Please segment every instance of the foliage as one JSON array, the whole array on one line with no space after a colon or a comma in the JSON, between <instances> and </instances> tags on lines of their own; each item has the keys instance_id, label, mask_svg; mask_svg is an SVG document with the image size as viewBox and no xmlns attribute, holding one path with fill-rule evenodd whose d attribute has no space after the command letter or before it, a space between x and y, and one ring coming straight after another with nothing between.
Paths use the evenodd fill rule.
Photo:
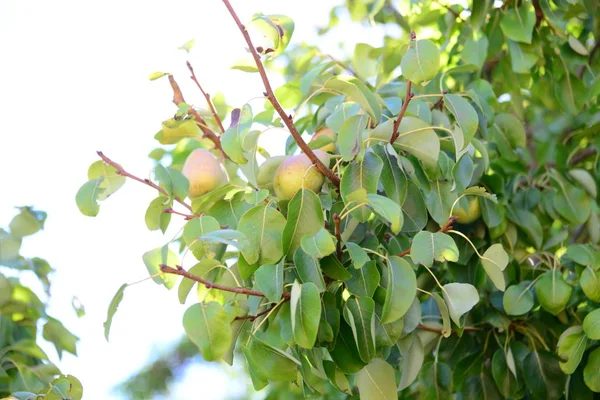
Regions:
<instances>
[{"instance_id":1,"label":"foliage","mask_svg":"<svg viewBox=\"0 0 600 400\"><path fill-rule=\"evenodd\" d=\"M207 100L207 110L187 104L173 75L156 72L150 79L168 79L178 111L155 137L163 146L149 154L157 163L153 181L138 178L101 153L105 175L90 172L76 199L83 214L96 216L100 202L117 190L126 176L155 188L161 195L149 205L145 220L149 229L165 231L175 213L183 233L170 242L143 255L145 264L156 282L171 290L179 274L179 299L183 304L197 282L196 301L185 313L182 327L207 360L245 361L255 390L293 383L304 398L335 392L341 397L360 394L364 398L514 398L557 399L563 397L590 398L600 390L599 318L600 288L600 210L598 203L600 128L598 38L600 34L599 3L587 0L473 1L468 8L427 0L396 3L384 1L351 1L333 10L327 31L339 23L338 12L347 8L352 20L400 26L404 34L385 37L381 49L358 43L350 60L338 60L307 44L286 50L295 25L287 16L256 14L248 25L242 25L228 1L223 0L245 39L254 64L246 61L233 66L264 82L265 106L246 104L232 109L221 96L209 99L188 64L193 79ZM210 148L228 173L229 182L187 202L185 196L191 183L179 172L191 150ZM313 163L286 163L263 147L259 136L274 126L289 134L284 156L302 153ZM276 57L284 58L286 83L273 91L264 67ZM273 180L281 185L281 164L289 175L285 199L273 191ZM327 127L335 133L306 144L300 134L313 135ZM314 153L333 142L336 150L328 159ZM110 308L107 329L123 293L122 286Z\"/></svg>"},{"instance_id":2,"label":"foliage","mask_svg":"<svg viewBox=\"0 0 600 400\"><path fill-rule=\"evenodd\" d=\"M47 304L40 299L33 289L26 284L29 280L28 274L32 273L38 278L46 296L49 297L51 286L50 275L53 270L46 260L37 257L26 258L19 254L23 238L34 234L43 229L47 214L29 207L20 207L19 212L11 221L7 230L0 229L0 265L6 274L0 273L0 395L9 399L81 399L83 390L78 379L70 375L62 375L57 366L50 362L48 357L38 343L41 337L54 345L60 359L64 351L77 355L76 344L79 339L74 335L58 320L49 315L46 310ZM84 315L84 310L74 297L73 305L78 316ZM42 328L39 336L38 326Z\"/></svg>"}]
</instances>

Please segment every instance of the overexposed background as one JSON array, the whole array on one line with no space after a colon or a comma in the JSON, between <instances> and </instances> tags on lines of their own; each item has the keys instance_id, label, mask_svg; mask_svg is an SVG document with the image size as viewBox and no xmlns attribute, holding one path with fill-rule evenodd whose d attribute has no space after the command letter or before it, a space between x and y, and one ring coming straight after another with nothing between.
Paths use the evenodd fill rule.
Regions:
<instances>
[{"instance_id":1,"label":"overexposed background","mask_svg":"<svg viewBox=\"0 0 600 400\"><path fill-rule=\"evenodd\" d=\"M185 61L189 57L204 88L211 94L222 91L231 105L239 107L264 91L259 76L229 69L233 62L245 55L244 41L220 0L187 0L167 1L145 0L0 0L0 226L7 226L16 211L13 206L30 205L49 214L45 230L24 240L22 254L46 258L55 270L49 314L59 319L80 338L77 357L66 354L58 364L62 371L77 376L83 383L86 399L121 399L111 388L146 364L157 352L170 347L183 333L181 320L185 307L179 304L175 294L149 281L128 288L112 326L110 343L105 342L102 326L111 297L122 283L138 281L148 275L141 258L144 252L165 244L183 223L174 215L168 235L146 230L144 219L146 207L156 194L147 187L131 181L102 205L98 218L83 217L75 205L74 195L87 178L87 167L98 159L94 151L100 150L138 176L146 177L153 166L146 154L158 144L152 139L163 121L175 112L167 80L149 82L148 74L155 71L173 72L183 89L187 101L204 107L204 100L188 79ZM339 2L335 0L282 1L278 0L231 0L243 23L255 12L289 14L297 24L292 42L318 43L322 50L342 58L359 42L382 45L382 29L343 23L343 32L334 29L327 39L317 38L316 27L327 25L329 9ZM168 399L218 399L245 392L247 381L232 380L227 367L216 364L195 364L172 389ZM72 295L78 296L88 313L78 320L70 305ZM176 48L194 37L196 44L190 55ZM58 361L53 347L44 347L54 361ZM283 82L277 77L272 78L275 87Z\"/></svg>"}]
</instances>

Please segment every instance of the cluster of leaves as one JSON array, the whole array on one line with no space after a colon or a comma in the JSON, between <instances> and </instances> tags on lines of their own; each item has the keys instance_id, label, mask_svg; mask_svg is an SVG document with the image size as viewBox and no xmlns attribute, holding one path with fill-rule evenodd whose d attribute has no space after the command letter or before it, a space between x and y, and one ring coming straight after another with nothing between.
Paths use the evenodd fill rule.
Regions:
<instances>
[{"instance_id":1,"label":"cluster of leaves","mask_svg":"<svg viewBox=\"0 0 600 400\"><path fill-rule=\"evenodd\" d=\"M230 109L223 103L206 111L185 103L172 75L159 73L151 77L168 76L179 111L156 136L160 143L176 146L154 150L155 182L138 179L162 193L149 206L145 220L149 230L167 230L175 201L188 208L181 235L170 245L147 252L142 259L156 282L172 289L181 275L178 293L182 305L197 282L196 301L185 313L182 326L206 359L233 362L235 348L240 349L257 391L274 382L294 382L306 398L332 392L371 399L422 398L514 398L557 399L566 395L591 399L600 389L600 236L600 210L598 202L600 132L598 39L600 35L597 2L578 0L474 1L469 9L426 0L401 3L399 8L388 1L352 0L345 6L353 19L400 26L407 33L397 38L386 36L381 49L358 43L350 60L341 62L307 45L283 52L294 29L289 17L257 14L248 26L261 33L261 46L254 48L246 30L239 24L255 63L239 62L234 68L259 75L266 87L264 110L255 113L249 103L231 111L229 129L219 129ZM319 193L301 188L290 201L276 197L258 159L273 157L258 144L262 131L283 125L290 130L285 155L333 144L336 149L325 172L328 179ZM189 183L179 170L191 149L213 147L229 173L230 183L185 203ZM85 215L97 215L99 201L113 193L130 174L103 156L103 175L93 173L77 195L78 205ZM288 59L285 85L271 92L262 62L281 54ZM296 133L312 134L327 126L336 134L334 139L322 137L307 145ZM123 295L124 285L109 308L106 330ZM197 261L185 270L177 253L186 257L189 251ZM332 12L330 27L337 23L338 8ZM469 217L455 222L460 209ZM293 120L284 109L293 109Z\"/></svg>"},{"instance_id":2,"label":"cluster of leaves","mask_svg":"<svg viewBox=\"0 0 600 400\"><path fill-rule=\"evenodd\" d=\"M58 320L47 314L46 305L31 288L21 283L19 277L31 272L38 278L43 286L46 297L50 296L51 283L48 275L53 271L46 260L36 257L27 259L19 254L23 238L34 234L43 228L47 216L45 212L35 210L30 207L20 207L19 212L11 221L7 230L0 229L0 267L8 269L7 275L0 273L0 396L18 400L49 399L81 399L83 390L79 381L71 375L62 375L57 366L50 362L47 355L38 344L38 324L43 324L41 335L45 340L53 344L60 358L65 351L76 355L76 343L79 339L74 335ZM73 306L80 317L84 314L83 307L74 300Z\"/></svg>"}]
</instances>

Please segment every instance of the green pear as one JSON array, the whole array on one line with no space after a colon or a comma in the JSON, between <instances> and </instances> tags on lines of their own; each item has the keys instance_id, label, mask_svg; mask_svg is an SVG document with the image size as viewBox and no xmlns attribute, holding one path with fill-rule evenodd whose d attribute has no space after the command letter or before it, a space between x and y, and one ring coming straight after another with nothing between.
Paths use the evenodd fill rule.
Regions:
<instances>
[{"instance_id":1,"label":"green pear","mask_svg":"<svg viewBox=\"0 0 600 400\"><path fill-rule=\"evenodd\" d=\"M228 178L225 169L216 157L209 151L205 149L195 149L189 155L184 164L182 171L183 175L188 179L190 184L188 194L191 199L201 196L223 185L228 182Z\"/></svg>"},{"instance_id":2,"label":"green pear","mask_svg":"<svg viewBox=\"0 0 600 400\"><path fill-rule=\"evenodd\" d=\"M282 200L289 200L302 188L311 190L317 193L320 191L325 179L324 177L305 154L299 154L299 155L288 157L281 163L275 172L273 184L276 195ZM314 153L325 165L329 165L329 155L321 150L315 150Z\"/></svg>"},{"instance_id":3,"label":"green pear","mask_svg":"<svg viewBox=\"0 0 600 400\"><path fill-rule=\"evenodd\" d=\"M280 165L288 156L276 156L269 158L260 165L256 179L258 184L259 188L266 189L272 192L274 190L273 187L274 176L277 169Z\"/></svg>"}]
</instances>

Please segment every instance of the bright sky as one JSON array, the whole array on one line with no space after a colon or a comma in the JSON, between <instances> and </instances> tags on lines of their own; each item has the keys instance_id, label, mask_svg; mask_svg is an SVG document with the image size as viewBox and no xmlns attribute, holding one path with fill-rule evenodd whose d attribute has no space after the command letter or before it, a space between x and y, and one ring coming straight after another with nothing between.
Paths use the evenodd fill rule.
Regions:
<instances>
[{"instance_id":1,"label":"bright sky","mask_svg":"<svg viewBox=\"0 0 600 400\"><path fill-rule=\"evenodd\" d=\"M228 69L233 62L245 55L243 39L220 0L124 0L85 1L75 0L1 0L0 5L0 207L0 226L7 226L15 211L13 206L30 205L49 213L45 231L25 239L22 254L46 258L55 269L50 312L81 338L78 357L65 355L59 365L64 373L70 373L81 379L87 399L121 399L110 389L150 360L155 352L169 346L183 334L181 320L185 307L179 304L175 293L149 281L128 288L112 326L110 344L104 340L102 326L111 297L122 283L137 281L148 276L141 255L169 241L183 223L174 216L171 230L164 236L159 232L149 232L143 223L146 206L156 196L151 189L132 181L101 205L100 215L93 220L80 214L73 200L78 189L87 179L87 167L98 158L94 151L101 150L136 175L147 177L152 165L146 154L157 145L152 136L160 129L160 122L175 113L167 81L148 82L147 75L157 70L175 73L188 101L204 106L200 95L187 80L186 54L176 48L194 37L197 43L189 58L208 93L224 92L229 103L238 107L264 92L258 75ZM276 0L231 0L243 23L255 12L289 14L297 22L293 42L316 41L315 27L327 24L329 10L338 0L280 1ZM246 381L233 384L220 366L202 364L189 369L181 383L175 387L168 398L177 399L217 399L245 390ZM328 40L318 39L322 51L340 56L339 41L350 49L359 42L382 45L382 29L344 25L343 34L335 30ZM78 296L88 311L84 318L77 319L69 304L73 295ZM46 346L48 354L56 361L56 351Z\"/></svg>"}]
</instances>

